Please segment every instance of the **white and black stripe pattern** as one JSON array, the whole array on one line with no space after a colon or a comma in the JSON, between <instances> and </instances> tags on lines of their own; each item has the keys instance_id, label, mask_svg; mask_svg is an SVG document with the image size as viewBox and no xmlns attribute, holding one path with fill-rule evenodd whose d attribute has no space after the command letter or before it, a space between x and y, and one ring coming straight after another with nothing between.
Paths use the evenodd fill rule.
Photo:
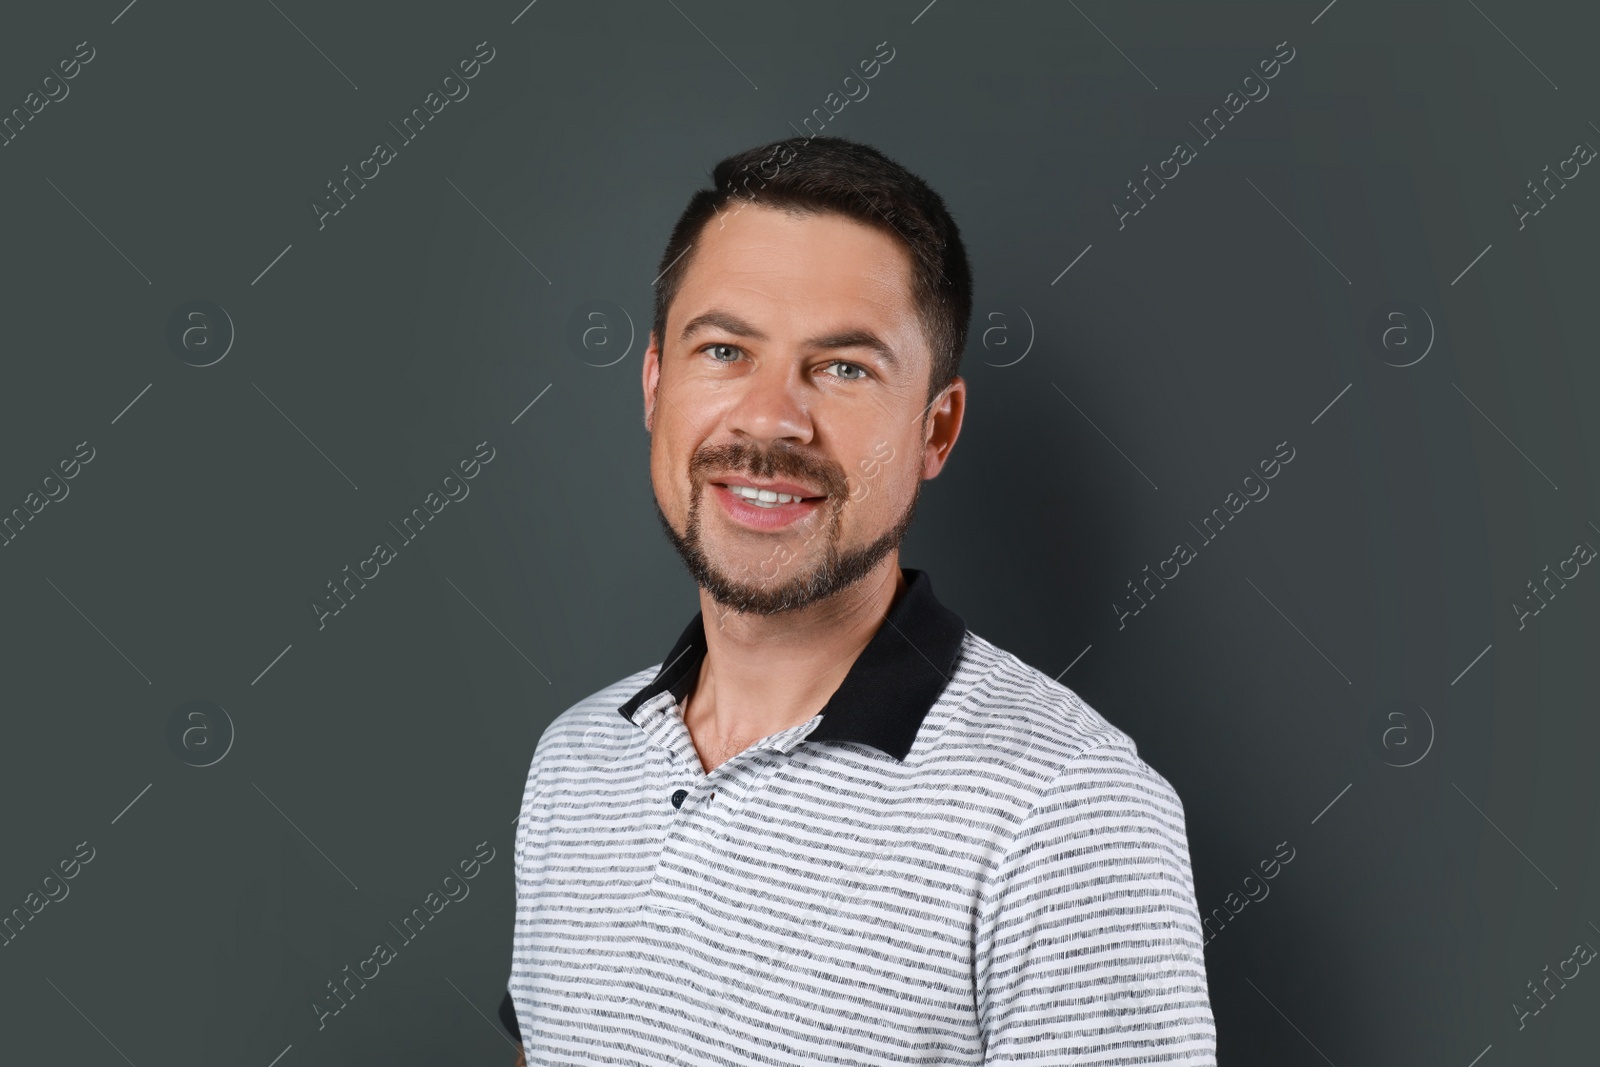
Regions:
<instances>
[{"instance_id":1,"label":"white and black stripe pattern","mask_svg":"<svg viewBox=\"0 0 1600 1067\"><path fill-rule=\"evenodd\" d=\"M516 836L517 905L509 991L529 1065L620 1063L740 1067L752 1064L1215 1064L1215 1041L1182 807L1169 783L1139 758L1133 742L1068 689L967 630L944 689L929 707L904 761L863 742L807 740L828 713L769 737L705 775L670 689L638 703L631 720L617 710L659 676L659 666L635 673L564 711L544 734L532 762Z\"/></svg>"}]
</instances>

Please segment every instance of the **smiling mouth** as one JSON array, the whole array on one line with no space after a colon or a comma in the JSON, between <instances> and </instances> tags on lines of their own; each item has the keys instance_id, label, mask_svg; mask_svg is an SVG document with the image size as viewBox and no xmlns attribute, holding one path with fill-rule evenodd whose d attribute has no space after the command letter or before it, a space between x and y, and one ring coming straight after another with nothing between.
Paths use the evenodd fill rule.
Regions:
<instances>
[{"instance_id":1,"label":"smiling mouth","mask_svg":"<svg viewBox=\"0 0 1600 1067\"><path fill-rule=\"evenodd\" d=\"M744 503L757 507L768 509L778 508L790 503L813 503L826 499L826 495L808 495L801 487L785 486L792 492L784 492L752 485L721 482L710 483L727 491Z\"/></svg>"}]
</instances>

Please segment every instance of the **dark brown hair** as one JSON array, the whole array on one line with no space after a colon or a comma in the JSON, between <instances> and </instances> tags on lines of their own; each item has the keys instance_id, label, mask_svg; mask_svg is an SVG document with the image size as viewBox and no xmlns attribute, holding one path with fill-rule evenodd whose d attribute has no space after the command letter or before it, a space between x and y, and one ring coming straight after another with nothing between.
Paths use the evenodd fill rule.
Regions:
<instances>
[{"instance_id":1,"label":"dark brown hair","mask_svg":"<svg viewBox=\"0 0 1600 1067\"><path fill-rule=\"evenodd\" d=\"M972 284L969 265L959 230L941 198L919 177L870 146L836 137L793 137L741 152L721 160L712 171L713 188L695 191L676 223L660 262L654 304L653 332L664 349L667 313L693 259L692 247L707 223L724 212L752 204L805 213L835 213L873 227L898 240L912 255L912 293L932 354L932 371L927 399L930 403L958 374L970 320Z\"/></svg>"}]
</instances>

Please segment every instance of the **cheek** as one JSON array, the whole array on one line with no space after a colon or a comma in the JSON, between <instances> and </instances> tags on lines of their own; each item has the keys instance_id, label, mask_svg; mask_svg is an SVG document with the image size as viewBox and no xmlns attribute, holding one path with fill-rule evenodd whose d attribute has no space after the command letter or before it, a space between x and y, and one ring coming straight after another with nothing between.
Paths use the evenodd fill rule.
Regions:
<instances>
[{"instance_id":1,"label":"cheek","mask_svg":"<svg viewBox=\"0 0 1600 1067\"><path fill-rule=\"evenodd\" d=\"M670 441L663 436L659 431L652 438L650 457L650 472L653 490L659 506L670 518L681 519L688 506L690 490L686 480L687 460L677 461Z\"/></svg>"},{"instance_id":2,"label":"cheek","mask_svg":"<svg viewBox=\"0 0 1600 1067\"><path fill-rule=\"evenodd\" d=\"M920 473L920 457L907 442L890 443L881 439L858 460L850 476L851 490L850 502L860 521L876 525L884 525L896 519L908 504L915 490Z\"/></svg>"}]
</instances>

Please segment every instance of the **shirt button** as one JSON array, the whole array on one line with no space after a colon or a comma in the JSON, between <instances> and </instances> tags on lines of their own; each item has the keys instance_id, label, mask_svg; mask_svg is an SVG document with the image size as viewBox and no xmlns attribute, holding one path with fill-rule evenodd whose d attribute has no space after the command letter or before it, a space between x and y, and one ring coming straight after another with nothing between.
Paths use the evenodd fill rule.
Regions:
<instances>
[{"instance_id":1,"label":"shirt button","mask_svg":"<svg viewBox=\"0 0 1600 1067\"><path fill-rule=\"evenodd\" d=\"M671 802L674 808L680 808L684 800L688 795L688 791L680 788L671 795Z\"/></svg>"}]
</instances>

